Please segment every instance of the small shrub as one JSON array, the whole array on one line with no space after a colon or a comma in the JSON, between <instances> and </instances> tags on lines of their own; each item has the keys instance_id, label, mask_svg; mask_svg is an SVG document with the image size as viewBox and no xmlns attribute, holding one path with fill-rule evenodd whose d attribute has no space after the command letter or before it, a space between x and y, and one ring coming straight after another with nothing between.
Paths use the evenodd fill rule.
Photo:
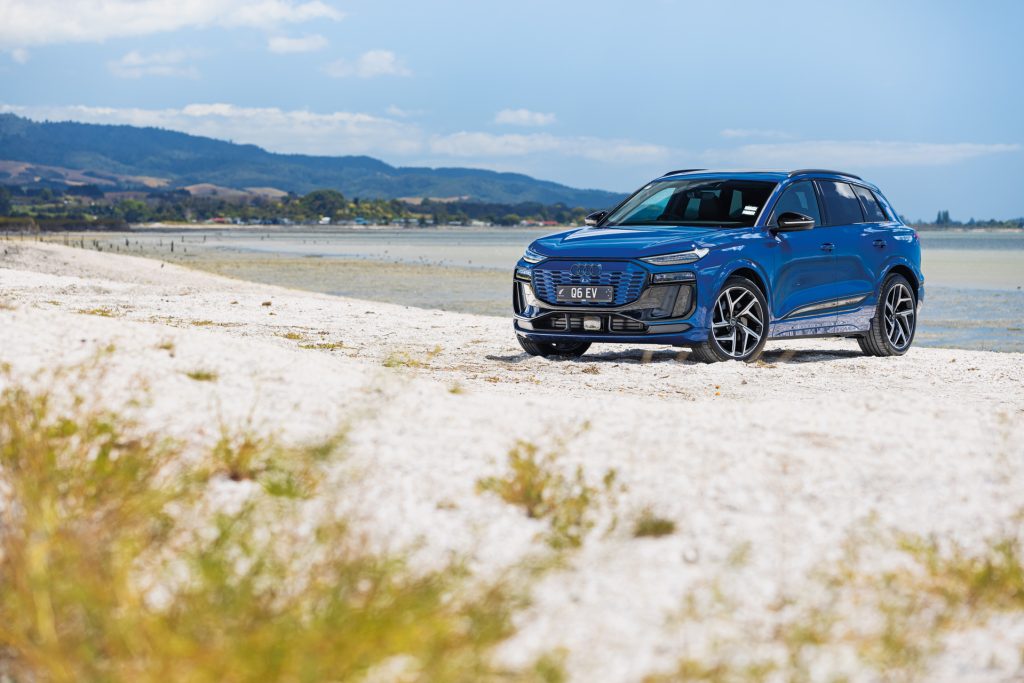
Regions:
<instances>
[{"instance_id":1,"label":"small shrub","mask_svg":"<svg viewBox=\"0 0 1024 683\"><path fill-rule=\"evenodd\" d=\"M185 373L187 377L195 381L206 382L212 382L218 379L219 375L214 371L203 369L197 369Z\"/></svg>"},{"instance_id":2,"label":"small shrub","mask_svg":"<svg viewBox=\"0 0 1024 683\"><path fill-rule=\"evenodd\" d=\"M108 308L94 308L92 309L81 309L77 311L80 314L91 315L103 317L116 317L114 311Z\"/></svg>"},{"instance_id":3,"label":"small shrub","mask_svg":"<svg viewBox=\"0 0 1024 683\"><path fill-rule=\"evenodd\" d=\"M346 348L342 342L316 342L318 343L302 344L301 343L300 348L304 349L327 350L333 350Z\"/></svg>"},{"instance_id":4,"label":"small shrub","mask_svg":"<svg viewBox=\"0 0 1024 683\"><path fill-rule=\"evenodd\" d=\"M297 332L291 331L280 335L282 338L295 341L304 339L303 335Z\"/></svg>"},{"instance_id":5,"label":"small shrub","mask_svg":"<svg viewBox=\"0 0 1024 683\"><path fill-rule=\"evenodd\" d=\"M477 483L477 491L494 493L507 503L521 507L529 518L549 520L548 543L556 549L580 547L587 533L595 526L594 507L604 500L613 500L617 491L615 470L607 470L599 487L588 484L582 465L578 466L572 476L566 476L558 465L559 454L556 450L542 454L536 444L519 439L509 452L507 457L508 471L503 476L482 478Z\"/></svg>"},{"instance_id":6,"label":"small shrub","mask_svg":"<svg viewBox=\"0 0 1024 683\"><path fill-rule=\"evenodd\" d=\"M658 516L650 509L648 508L643 510L634 522L633 533L634 537L660 537L672 534L676 531L676 523L672 520Z\"/></svg>"},{"instance_id":7,"label":"small shrub","mask_svg":"<svg viewBox=\"0 0 1024 683\"><path fill-rule=\"evenodd\" d=\"M406 352L400 351L393 352L387 356L383 362L384 366L390 368L404 367L413 368L424 368L429 367L429 362L439 355L443 349L438 345L426 353L423 358L417 358Z\"/></svg>"}]
</instances>

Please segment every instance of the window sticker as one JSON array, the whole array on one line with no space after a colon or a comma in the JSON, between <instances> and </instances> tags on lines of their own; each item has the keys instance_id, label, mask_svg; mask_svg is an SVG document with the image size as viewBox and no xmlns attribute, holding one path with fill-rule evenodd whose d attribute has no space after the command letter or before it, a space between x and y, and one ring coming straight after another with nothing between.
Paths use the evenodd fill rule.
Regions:
<instances>
[{"instance_id":1,"label":"window sticker","mask_svg":"<svg viewBox=\"0 0 1024 683\"><path fill-rule=\"evenodd\" d=\"M748 205L743 208L742 215L747 216L752 216L757 214L758 206Z\"/></svg>"}]
</instances>

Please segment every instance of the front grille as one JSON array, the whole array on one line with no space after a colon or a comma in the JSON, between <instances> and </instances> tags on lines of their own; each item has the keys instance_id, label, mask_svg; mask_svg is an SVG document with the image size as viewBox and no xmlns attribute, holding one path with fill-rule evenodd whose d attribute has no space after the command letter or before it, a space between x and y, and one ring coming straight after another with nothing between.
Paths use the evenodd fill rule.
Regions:
<instances>
[{"instance_id":1,"label":"front grille","mask_svg":"<svg viewBox=\"0 0 1024 683\"><path fill-rule=\"evenodd\" d=\"M553 305L566 305L556 301L557 286L574 285L612 286L614 293L613 302L604 304L599 303L573 304L582 307L619 306L627 304L639 298L647 278L647 272L642 268L630 262L600 262L603 270L598 277L585 278L574 276L570 273L570 269L577 261L547 261L533 268L533 283L535 294L540 300Z\"/></svg>"},{"instance_id":2,"label":"front grille","mask_svg":"<svg viewBox=\"0 0 1024 683\"><path fill-rule=\"evenodd\" d=\"M583 330L583 318L580 316L575 316L565 315L563 316L554 316L551 320L551 328L557 330Z\"/></svg>"},{"instance_id":3,"label":"front grille","mask_svg":"<svg viewBox=\"0 0 1024 683\"><path fill-rule=\"evenodd\" d=\"M613 332L641 332L645 330L645 325L641 322L630 318L614 316L609 319L609 329Z\"/></svg>"},{"instance_id":4,"label":"front grille","mask_svg":"<svg viewBox=\"0 0 1024 683\"><path fill-rule=\"evenodd\" d=\"M534 329L541 330L576 332L582 332L588 334L609 332L622 334L635 333L644 333L648 330L646 324L636 319L618 314L609 314L597 316L601 322L600 330L584 330L584 317L591 317L591 314L564 312L566 313L554 313L535 319L532 324Z\"/></svg>"}]
</instances>

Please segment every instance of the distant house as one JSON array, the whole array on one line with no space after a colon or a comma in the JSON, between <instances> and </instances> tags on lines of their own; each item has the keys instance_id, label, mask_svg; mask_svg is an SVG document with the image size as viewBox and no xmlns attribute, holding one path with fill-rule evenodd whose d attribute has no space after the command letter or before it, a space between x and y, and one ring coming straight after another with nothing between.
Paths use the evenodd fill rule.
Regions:
<instances>
[{"instance_id":1,"label":"distant house","mask_svg":"<svg viewBox=\"0 0 1024 683\"><path fill-rule=\"evenodd\" d=\"M331 218L328 216L323 216L319 219L318 224L321 225L330 225L331 223Z\"/></svg>"}]
</instances>

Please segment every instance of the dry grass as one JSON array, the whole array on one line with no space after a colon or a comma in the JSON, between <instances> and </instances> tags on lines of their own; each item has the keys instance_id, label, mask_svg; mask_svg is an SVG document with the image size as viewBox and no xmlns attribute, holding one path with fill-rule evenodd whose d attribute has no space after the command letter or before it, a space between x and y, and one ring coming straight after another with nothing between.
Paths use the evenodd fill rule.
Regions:
<instances>
[{"instance_id":1,"label":"dry grass","mask_svg":"<svg viewBox=\"0 0 1024 683\"><path fill-rule=\"evenodd\" d=\"M519 439L507 455L507 472L500 476L483 478L477 481L477 491L497 494L505 502L522 508L529 518L549 521L548 544L557 549L578 548L596 523L597 506L607 503L613 503L619 490L616 484L616 471L608 470L603 477L600 485L589 484L582 466L578 466L571 475L566 475L558 463L560 455L557 449L542 453L536 444Z\"/></svg>"},{"instance_id":2,"label":"dry grass","mask_svg":"<svg viewBox=\"0 0 1024 683\"><path fill-rule=\"evenodd\" d=\"M453 682L563 680L560 665L546 658L521 671L500 670L491 662L494 649L512 633L511 615L518 602L506 586L474 583L456 566L422 573L410 570L401 557L370 553L341 519L311 520L293 489L275 484L300 470L297 487L307 494L343 442L289 450L247 437L223 439L205 459L227 469L188 469L182 446L155 433L143 432L114 413L92 407L82 398L54 405L67 392L33 393L10 383L0 397L0 581L0 678L17 681L206 682L361 680L378 671L388 680ZM234 512L210 507L207 492L214 479L233 474L264 484ZM308 535L295 529L312 526Z\"/></svg>"},{"instance_id":3,"label":"dry grass","mask_svg":"<svg viewBox=\"0 0 1024 683\"><path fill-rule=\"evenodd\" d=\"M84 309L77 310L77 313L87 315L91 315L103 317L116 317L116 313L112 309L100 307L102 308Z\"/></svg>"},{"instance_id":4,"label":"dry grass","mask_svg":"<svg viewBox=\"0 0 1024 683\"><path fill-rule=\"evenodd\" d=\"M302 340L305 338L302 334L293 331L289 331L289 332L278 335L285 339L295 341Z\"/></svg>"},{"instance_id":5,"label":"dry grass","mask_svg":"<svg viewBox=\"0 0 1024 683\"><path fill-rule=\"evenodd\" d=\"M342 342L316 342L318 343L301 344L300 348L304 349L327 350L336 350L346 348Z\"/></svg>"},{"instance_id":6,"label":"dry grass","mask_svg":"<svg viewBox=\"0 0 1024 683\"><path fill-rule=\"evenodd\" d=\"M779 596L773 621L743 621L735 616L743 597L742 590L727 591L722 584L696 587L687 598L683 621L706 634L709 624L727 622L731 627L717 636L705 652L682 657L672 673L647 677L648 683L703 681L719 683L748 683L766 681L791 681L797 683L826 680L928 681L931 677L929 668L937 656L958 641L957 634L982 626L999 613L1024 614L1024 555L1018 530L990 539L984 546L972 552L959 545L916 536L850 537L845 558L834 565L823 567L792 593ZM878 551L902 553L901 561L884 571L866 565L861 556Z\"/></svg>"},{"instance_id":7,"label":"dry grass","mask_svg":"<svg viewBox=\"0 0 1024 683\"><path fill-rule=\"evenodd\" d=\"M397 368L401 367L412 368L425 368L429 367L430 362L442 352L442 347L436 346L421 357L414 356L407 352L401 351L396 351L389 354L383 362L384 366L390 368Z\"/></svg>"},{"instance_id":8,"label":"dry grass","mask_svg":"<svg viewBox=\"0 0 1024 683\"><path fill-rule=\"evenodd\" d=\"M676 523L672 520L658 516L649 508L644 508L634 521L633 532L633 537L660 537L672 534L676 531Z\"/></svg>"},{"instance_id":9,"label":"dry grass","mask_svg":"<svg viewBox=\"0 0 1024 683\"><path fill-rule=\"evenodd\" d=\"M195 320L190 322L191 325L199 327L208 326L212 326L216 324L213 320Z\"/></svg>"},{"instance_id":10,"label":"dry grass","mask_svg":"<svg viewBox=\"0 0 1024 683\"><path fill-rule=\"evenodd\" d=\"M214 371L205 369L194 369L196 370L189 371L185 373L186 376L195 381L204 382L215 382L219 377L218 373Z\"/></svg>"}]
</instances>

